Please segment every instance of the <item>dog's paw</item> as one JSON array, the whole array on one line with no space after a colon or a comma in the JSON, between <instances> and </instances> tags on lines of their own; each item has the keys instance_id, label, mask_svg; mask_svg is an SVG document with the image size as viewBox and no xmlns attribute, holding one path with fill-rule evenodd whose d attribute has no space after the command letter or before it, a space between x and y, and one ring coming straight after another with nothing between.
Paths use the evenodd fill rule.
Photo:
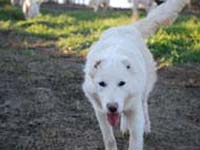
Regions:
<instances>
[{"instance_id":1,"label":"dog's paw","mask_svg":"<svg viewBox=\"0 0 200 150\"><path fill-rule=\"evenodd\" d=\"M145 134L147 134L151 133L151 128L150 124L145 124L144 130Z\"/></svg>"},{"instance_id":2,"label":"dog's paw","mask_svg":"<svg viewBox=\"0 0 200 150\"><path fill-rule=\"evenodd\" d=\"M105 144L105 150L117 150L117 145L115 140L107 140Z\"/></svg>"},{"instance_id":3,"label":"dog's paw","mask_svg":"<svg viewBox=\"0 0 200 150\"><path fill-rule=\"evenodd\" d=\"M122 132L122 136L125 138L128 138L129 136L129 134L128 129L126 132Z\"/></svg>"},{"instance_id":4,"label":"dog's paw","mask_svg":"<svg viewBox=\"0 0 200 150\"><path fill-rule=\"evenodd\" d=\"M151 126L150 121L146 121L144 127L144 132L147 134L151 133Z\"/></svg>"},{"instance_id":5,"label":"dog's paw","mask_svg":"<svg viewBox=\"0 0 200 150\"><path fill-rule=\"evenodd\" d=\"M145 134L149 134L151 131L151 124L149 119L145 119L144 130Z\"/></svg>"}]
</instances>

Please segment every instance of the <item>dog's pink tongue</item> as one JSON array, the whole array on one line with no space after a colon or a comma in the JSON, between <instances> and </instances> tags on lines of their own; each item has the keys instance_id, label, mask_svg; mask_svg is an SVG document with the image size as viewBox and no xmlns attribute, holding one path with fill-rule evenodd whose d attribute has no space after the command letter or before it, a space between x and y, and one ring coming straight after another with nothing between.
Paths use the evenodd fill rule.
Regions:
<instances>
[{"instance_id":1,"label":"dog's pink tongue","mask_svg":"<svg viewBox=\"0 0 200 150\"><path fill-rule=\"evenodd\" d=\"M113 127L118 125L120 121L120 115L117 113L108 113L107 116L108 122L109 122L112 127L113 125Z\"/></svg>"}]
</instances>

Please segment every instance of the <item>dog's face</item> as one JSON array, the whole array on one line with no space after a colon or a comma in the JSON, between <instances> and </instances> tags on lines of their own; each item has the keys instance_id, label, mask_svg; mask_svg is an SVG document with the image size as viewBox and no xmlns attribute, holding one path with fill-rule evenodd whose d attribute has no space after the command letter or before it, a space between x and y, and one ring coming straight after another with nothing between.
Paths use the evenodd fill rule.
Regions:
<instances>
[{"instance_id":1,"label":"dog's face","mask_svg":"<svg viewBox=\"0 0 200 150\"><path fill-rule=\"evenodd\" d=\"M119 125L118 124L120 119L120 114L123 112L129 111L129 109L133 108L135 101L135 100L140 93L141 95L141 85L143 85L142 80L141 73L138 73L138 70L134 68L134 67L126 57L118 56L119 57L105 58L96 60L90 69L89 74L90 77L92 82L90 82L90 92L93 98L92 99L92 104L101 111L107 115L108 122L113 126Z\"/></svg>"},{"instance_id":2,"label":"dog's face","mask_svg":"<svg viewBox=\"0 0 200 150\"><path fill-rule=\"evenodd\" d=\"M126 105L130 105L130 104L129 100L133 98L135 94L137 94L138 89L137 85L141 83L137 80L137 74L134 70L134 68L131 64L127 58L121 57L117 57L119 58L105 59L100 59L96 61L95 61L89 74L93 82L95 90L95 98L98 102L98 105L101 106L101 110L105 113L119 113L119 114L123 112Z\"/></svg>"}]
</instances>

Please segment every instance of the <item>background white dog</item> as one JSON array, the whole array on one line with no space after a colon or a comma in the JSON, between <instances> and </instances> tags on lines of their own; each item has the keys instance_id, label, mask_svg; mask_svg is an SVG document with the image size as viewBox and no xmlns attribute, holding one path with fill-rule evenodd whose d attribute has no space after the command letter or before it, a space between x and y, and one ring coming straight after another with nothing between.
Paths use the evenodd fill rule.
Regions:
<instances>
[{"instance_id":1,"label":"background white dog","mask_svg":"<svg viewBox=\"0 0 200 150\"><path fill-rule=\"evenodd\" d=\"M133 16L138 17L138 9L140 8L141 4L142 6L148 14L152 9L153 9L157 6L156 5L154 1L155 0L129 0L129 2L132 2L133 6L132 11L133 9Z\"/></svg>"},{"instance_id":2,"label":"background white dog","mask_svg":"<svg viewBox=\"0 0 200 150\"><path fill-rule=\"evenodd\" d=\"M46 0L24 0L22 8L24 15L26 19L32 18L36 16L40 15L40 7L41 3L46 2L48 1Z\"/></svg>"},{"instance_id":3,"label":"background white dog","mask_svg":"<svg viewBox=\"0 0 200 150\"><path fill-rule=\"evenodd\" d=\"M156 80L156 70L155 63L152 56L145 43L144 39L156 32L162 25L170 25L176 18L178 14L189 0L169 0L150 12L147 17L133 24L109 29L104 32L99 40L92 46L87 58L85 69L85 80L83 85L83 89L86 95L93 106L102 132L106 150L117 150L116 141L113 134L112 126L117 126L121 120L121 128L122 132L129 130L130 137L129 146L129 150L143 150L143 137L144 131L150 132L150 124L148 112L147 101L149 94L151 91Z\"/></svg>"},{"instance_id":4,"label":"background white dog","mask_svg":"<svg viewBox=\"0 0 200 150\"><path fill-rule=\"evenodd\" d=\"M91 7L94 9L94 12L97 12L99 8L99 7L103 6L105 10L108 9L110 1L111 0L90 0L89 5Z\"/></svg>"}]
</instances>

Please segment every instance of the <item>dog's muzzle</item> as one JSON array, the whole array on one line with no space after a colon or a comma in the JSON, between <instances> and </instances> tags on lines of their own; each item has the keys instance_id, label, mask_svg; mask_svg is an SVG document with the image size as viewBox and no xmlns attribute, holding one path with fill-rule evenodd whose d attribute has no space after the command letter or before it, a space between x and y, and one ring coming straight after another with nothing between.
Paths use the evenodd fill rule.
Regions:
<instances>
[{"instance_id":1,"label":"dog's muzzle","mask_svg":"<svg viewBox=\"0 0 200 150\"><path fill-rule=\"evenodd\" d=\"M108 111L107 115L107 119L111 126L113 126L113 127L118 125L120 121L120 115L118 111L118 104L116 103L108 103L107 106Z\"/></svg>"}]
</instances>

